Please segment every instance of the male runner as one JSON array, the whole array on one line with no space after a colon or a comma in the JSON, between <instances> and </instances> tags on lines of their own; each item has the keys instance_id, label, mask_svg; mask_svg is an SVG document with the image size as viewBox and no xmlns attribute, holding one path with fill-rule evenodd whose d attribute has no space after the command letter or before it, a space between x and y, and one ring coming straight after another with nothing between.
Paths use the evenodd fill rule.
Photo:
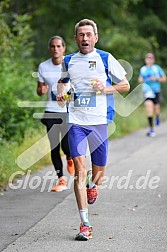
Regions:
<instances>
[{"instance_id":1,"label":"male runner","mask_svg":"<svg viewBox=\"0 0 167 252\"><path fill-rule=\"evenodd\" d=\"M38 70L38 75L37 94L41 96L42 95L47 94L47 103L44 116L41 121L46 126L51 148L51 156L52 162L57 173L58 178L58 184L53 187L52 190L53 191L59 192L67 189L67 182L63 175L63 165L62 158L60 152L60 146L67 158L67 169L70 174L74 174L74 168L73 161L71 158L68 142L67 129L66 120L67 110L66 106L62 107L58 105L56 100L57 88L57 83L61 76L61 65L63 58L65 50L65 43L62 37L58 36L54 36L49 39L48 45L51 56L49 59L41 63L40 64Z\"/></svg>"},{"instance_id":2,"label":"male runner","mask_svg":"<svg viewBox=\"0 0 167 252\"><path fill-rule=\"evenodd\" d=\"M72 91L71 100L69 107L69 142L70 150L74 163L75 171L74 190L81 220L80 231L75 240L87 240L92 237L92 228L88 218L88 207L87 203L91 204L95 202L98 194L98 187L101 183L104 175L104 171L107 160L107 123L112 121L114 114L113 93L118 92L124 92L129 90L130 86L125 76L127 74L122 67L114 57L109 53L95 48L98 38L97 26L94 21L87 19L83 19L75 25L75 40L79 48L79 52L65 56L63 63L64 69L62 77L58 85L58 101L62 103L64 102L64 92L63 88L65 83L70 79ZM87 189L85 184L87 175L86 168L86 143L88 142L91 154L92 168L92 179L90 179L91 174L88 170ZM113 81L116 85L112 86Z\"/></svg>"}]
</instances>

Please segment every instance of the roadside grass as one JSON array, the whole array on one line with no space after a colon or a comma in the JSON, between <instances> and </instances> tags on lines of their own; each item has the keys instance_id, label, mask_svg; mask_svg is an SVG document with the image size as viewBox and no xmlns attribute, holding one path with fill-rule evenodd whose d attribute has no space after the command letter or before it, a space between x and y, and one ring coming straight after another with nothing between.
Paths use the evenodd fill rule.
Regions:
<instances>
[{"instance_id":1,"label":"roadside grass","mask_svg":"<svg viewBox=\"0 0 167 252\"><path fill-rule=\"evenodd\" d=\"M24 141L19 145L18 143L14 142L3 142L3 144L1 139L0 148L0 190L6 190L10 176L15 172L21 171L25 173L26 175L27 170L31 170L33 172L37 170L41 169L46 165L50 164L51 162L49 153L37 162L32 166L25 170L19 167L16 162L17 157L22 153L29 148L38 141L46 134L45 129L41 127L40 129L36 130L32 130L26 133L25 136ZM30 156L27 158L30 160L34 157ZM46 141L46 145L50 146L49 145L49 141ZM38 155L38 153L34 153L34 155Z\"/></svg>"},{"instance_id":2,"label":"roadside grass","mask_svg":"<svg viewBox=\"0 0 167 252\"><path fill-rule=\"evenodd\" d=\"M144 105L141 105L140 107L135 110L132 114L127 117L122 117L117 114L116 115L114 121L114 122L116 126L114 133L112 124L109 125L109 139L112 140L112 139L121 137L125 135L129 134L134 131L139 130L139 129L148 127L148 125L145 108ZM166 121L167 119L167 107L161 107L161 121Z\"/></svg>"},{"instance_id":3,"label":"roadside grass","mask_svg":"<svg viewBox=\"0 0 167 252\"><path fill-rule=\"evenodd\" d=\"M4 142L0 141L0 190L6 190L10 176L15 172L20 171L24 172L26 174L27 170L31 170L33 173L37 170L41 169L46 165L51 164L50 153L46 155L33 165L26 170L24 170L17 165L16 160L18 156L47 134L46 133L45 127L42 126L38 129L32 129L28 131L25 135L24 141L20 144L13 142ZM122 117L116 114L114 122L116 126L116 130L112 133L113 129L112 123L109 127L109 138L110 140L121 137L139 129L147 127L147 120L144 105L142 105L129 116L127 117ZM163 121L167 120L167 107L162 107L161 112L161 120ZM49 146L49 142L47 138L43 144ZM40 147L38 151L34 155L38 155L40 151ZM33 157L33 155L28 157L31 160ZM41 150L43 147L41 145Z\"/></svg>"},{"instance_id":4,"label":"roadside grass","mask_svg":"<svg viewBox=\"0 0 167 252\"><path fill-rule=\"evenodd\" d=\"M112 134L113 129L111 128L113 127L111 123L111 125L109 125L109 138L110 140L116 138L121 137L139 129L146 127L147 127L147 121L145 113L145 109L144 106L141 106L130 115L126 117L123 117L117 114L116 113L114 121L115 125L115 130Z\"/></svg>"}]
</instances>

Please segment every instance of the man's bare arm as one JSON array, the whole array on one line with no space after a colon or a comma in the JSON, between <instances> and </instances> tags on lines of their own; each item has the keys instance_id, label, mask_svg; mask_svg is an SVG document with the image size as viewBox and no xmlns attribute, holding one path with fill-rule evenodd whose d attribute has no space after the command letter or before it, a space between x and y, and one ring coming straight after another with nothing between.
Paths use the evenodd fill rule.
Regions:
<instances>
[{"instance_id":1,"label":"man's bare arm","mask_svg":"<svg viewBox=\"0 0 167 252\"><path fill-rule=\"evenodd\" d=\"M103 92L105 94L110 94L120 92L118 93L128 92L130 89L130 85L127 79L125 78L118 83L114 85L110 86L105 86Z\"/></svg>"},{"instance_id":2,"label":"man's bare arm","mask_svg":"<svg viewBox=\"0 0 167 252\"><path fill-rule=\"evenodd\" d=\"M94 90L98 92L99 90L102 93L106 94L110 94L120 92L118 93L126 92L130 90L130 85L127 79L125 78L118 83L114 85L110 86L104 86L103 82L99 80L95 79L95 84L93 86Z\"/></svg>"}]
</instances>

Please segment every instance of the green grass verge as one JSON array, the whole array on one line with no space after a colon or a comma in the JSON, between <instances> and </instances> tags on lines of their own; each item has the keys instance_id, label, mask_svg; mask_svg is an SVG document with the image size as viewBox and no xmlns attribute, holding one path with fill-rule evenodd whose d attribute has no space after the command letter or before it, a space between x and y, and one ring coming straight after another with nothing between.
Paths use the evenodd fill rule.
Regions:
<instances>
[{"instance_id":1,"label":"green grass verge","mask_svg":"<svg viewBox=\"0 0 167 252\"><path fill-rule=\"evenodd\" d=\"M109 139L111 139L121 137L130 133L134 131L142 128L147 127L147 121L145 113L145 109L144 106L141 106L131 114L129 116L125 117L119 116L121 115L116 114L114 121L115 125L115 131L113 128L113 124L109 125L109 135L110 135Z\"/></svg>"},{"instance_id":2,"label":"green grass verge","mask_svg":"<svg viewBox=\"0 0 167 252\"><path fill-rule=\"evenodd\" d=\"M17 165L16 161L17 157L30 147L41 139L46 133L44 127L41 127L40 129L27 132L25 135L24 141L19 145L18 143L14 142L2 142L2 140L1 139L0 148L0 189L3 190L6 186L8 183L9 179L11 175L12 174L17 171L22 171L26 174L27 170L31 170L32 172L43 168L43 166L51 163L50 157L50 153L45 156L32 166L30 167L26 170L24 170ZM46 141L46 145L50 146L49 145L49 141ZM32 156L29 156L28 159L31 160ZM34 153L34 155L38 155L38 153Z\"/></svg>"},{"instance_id":3,"label":"green grass verge","mask_svg":"<svg viewBox=\"0 0 167 252\"><path fill-rule=\"evenodd\" d=\"M146 113L144 105L143 105L138 108L131 114L127 117L122 117L117 114L116 115L114 121L116 127L114 131L112 124L110 125L109 126L109 138L110 140L116 138L121 137L130 133L134 131L138 130L142 128L148 127L148 123L146 115ZM162 107L161 110L161 121L163 121L167 120L167 107Z\"/></svg>"}]
</instances>

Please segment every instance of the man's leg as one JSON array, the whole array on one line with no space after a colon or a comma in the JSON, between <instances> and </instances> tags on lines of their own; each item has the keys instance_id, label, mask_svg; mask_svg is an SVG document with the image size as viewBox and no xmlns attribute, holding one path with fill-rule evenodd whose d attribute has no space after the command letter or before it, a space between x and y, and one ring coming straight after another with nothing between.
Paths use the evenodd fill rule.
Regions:
<instances>
[{"instance_id":1,"label":"man's leg","mask_svg":"<svg viewBox=\"0 0 167 252\"><path fill-rule=\"evenodd\" d=\"M156 93L156 96L154 102L154 112L156 117L156 121L155 122L158 127L160 124L160 93Z\"/></svg>"},{"instance_id":2,"label":"man's leg","mask_svg":"<svg viewBox=\"0 0 167 252\"><path fill-rule=\"evenodd\" d=\"M75 239L78 240L89 240L91 237L92 239L92 227L90 224L88 217L88 208L87 199L86 182L86 178L87 174L86 169L86 163L85 156L79 156L72 159L74 160L75 172L74 189L77 203L80 216L81 220L80 231L77 235Z\"/></svg>"},{"instance_id":3,"label":"man's leg","mask_svg":"<svg viewBox=\"0 0 167 252\"><path fill-rule=\"evenodd\" d=\"M47 127L48 138L49 138L51 150L51 156L52 162L59 178L63 176L63 165L60 153L60 131L59 127L54 125L55 126L51 126L55 128L54 130L50 131L50 128Z\"/></svg>"},{"instance_id":4,"label":"man's leg","mask_svg":"<svg viewBox=\"0 0 167 252\"><path fill-rule=\"evenodd\" d=\"M104 177L105 170L105 166L98 166L94 164L92 164L92 182L98 186L101 185Z\"/></svg>"},{"instance_id":5,"label":"man's leg","mask_svg":"<svg viewBox=\"0 0 167 252\"><path fill-rule=\"evenodd\" d=\"M59 141L60 137L60 126L54 124L50 130L48 130L48 137L50 142L51 150L51 156L52 162L56 171L58 177L58 181L57 183L51 190L55 192L60 192L67 189L67 182L63 175L63 164L60 152L60 145Z\"/></svg>"},{"instance_id":6,"label":"man's leg","mask_svg":"<svg viewBox=\"0 0 167 252\"><path fill-rule=\"evenodd\" d=\"M69 130L68 135L69 139L69 143L71 155L73 159L74 163L75 170L74 189L75 194L79 212L80 218L81 220L80 231L77 235L75 239L78 240L87 240L91 238L92 236L92 228L89 222L88 217L87 195L86 188L86 174L87 176L86 167L86 161L85 154L86 156L87 138L87 134L84 128L80 126L76 125L73 125Z\"/></svg>"},{"instance_id":7,"label":"man's leg","mask_svg":"<svg viewBox=\"0 0 167 252\"><path fill-rule=\"evenodd\" d=\"M68 127L66 121L66 115L64 112L65 116L64 114L62 118L63 119L61 130L61 146L62 150L66 156L67 162L67 169L70 175L74 175L74 165L73 161L71 157L69 145L68 140Z\"/></svg>"},{"instance_id":8,"label":"man's leg","mask_svg":"<svg viewBox=\"0 0 167 252\"><path fill-rule=\"evenodd\" d=\"M75 172L74 189L76 198L78 207L78 209L82 209L87 208L87 202L86 185L86 174L87 176L86 167L85 156L80 156L73 158L75 168Z\"/></svg>"},{"instance_id":9,"label":"man's leg","mask_svg":"<svg viewBox=\"0 0 167 252\"><path fill-rule=\"evenodd\" d=\"M63 164L60 152L60 134L63 121L61 114L62 113L52 112L46 111L42 120L41 120L43 124L47 127L47 132L50 143L51 151L51 159L56 172L59 179L57 185L55 185L52 189L52 191L58 191L56 192L62 191L67 189L67 183L64 177L63 176Z\"/></svg>"},{"instance_id":10,"label":"man's leg","mask_svg":"<svg viewBox=\"0 0 167 252\"><path fill-rule=\"evenodd\" d=\"M87 138L85 131L82 127L77 125L74 125L70 127L68 134L70 152L74 162L75 171L74 188L75 193L78 207L80 209L87 207L86 196L86 159L85 159L87 144Z\"/></svg>"},{"instance_id":11,"label":"man's leg","mask_svg":"<svg viewBox=\"0 0 167 252\"><path fill-rule=\"evenodd\" d=\"M107 160L108 148L108 129L107 125L98 125L92 127L92 131L91 134L89 134L88 138L91 155L92 167L92 171L88 171L87 176L87 182L88 180L87 187L87 196L88 202L89 204L93 204L96 200L98 196L98 187L102 182L104 175L104 171Z\"/></svg>"},{"instance_id":12,"label":"man's leg","mask_svg":"<svg viewBox=\"0 0 167 252\"><path fill-rule=\"evenodd\" d=\"M158 115L159 117L160 113L160 104L155 104L154 106L156 117Z\"/></svg>"},{"instance_id":13,"label":"man's leg","mask_svg":"<svg viewBox=\"0 0 167 252\"><path fill-rule=\"evenodd\" d=\"M80 157L76 157L72 160L74 160L75 172L74 189L78 207L79 210L82 209L88 208L87 201L86 182L87 173L86 169L85 158L84 156L78 156ZM105 166L98 166L93 164L92 167L92 176L91 180L93 184L97 185L101 185L104 175Z\"/></svg>"},{"instance_id":14,"label":"man's leg","mask_svg":"<svg viewBox=\"0 0 167 252\"><path fill-rule=\"evenodd\" d=\"M62 119L60 117L60 113L45 111L44 117L42 118L41 122L46 126L47 130L48 138L50 143L51 153L51 159L57 174L57 175L59 178L63 176L63 164L61 159L60 150L60 136Z\"/></svg>"},{"instance_id":15,"label":"man's leg","mask_svg":"<svg viewBox=\"0 0 167 252\"><path fill-rule=\"evenodd\" d=\"M147 134L149 136L153 136L154 132L153 119L154 108L154 104L153 101L148 99L148 100L145 101L146 112L147 114L148 122L150 129Z\"/></svg>"}]
</instances>

